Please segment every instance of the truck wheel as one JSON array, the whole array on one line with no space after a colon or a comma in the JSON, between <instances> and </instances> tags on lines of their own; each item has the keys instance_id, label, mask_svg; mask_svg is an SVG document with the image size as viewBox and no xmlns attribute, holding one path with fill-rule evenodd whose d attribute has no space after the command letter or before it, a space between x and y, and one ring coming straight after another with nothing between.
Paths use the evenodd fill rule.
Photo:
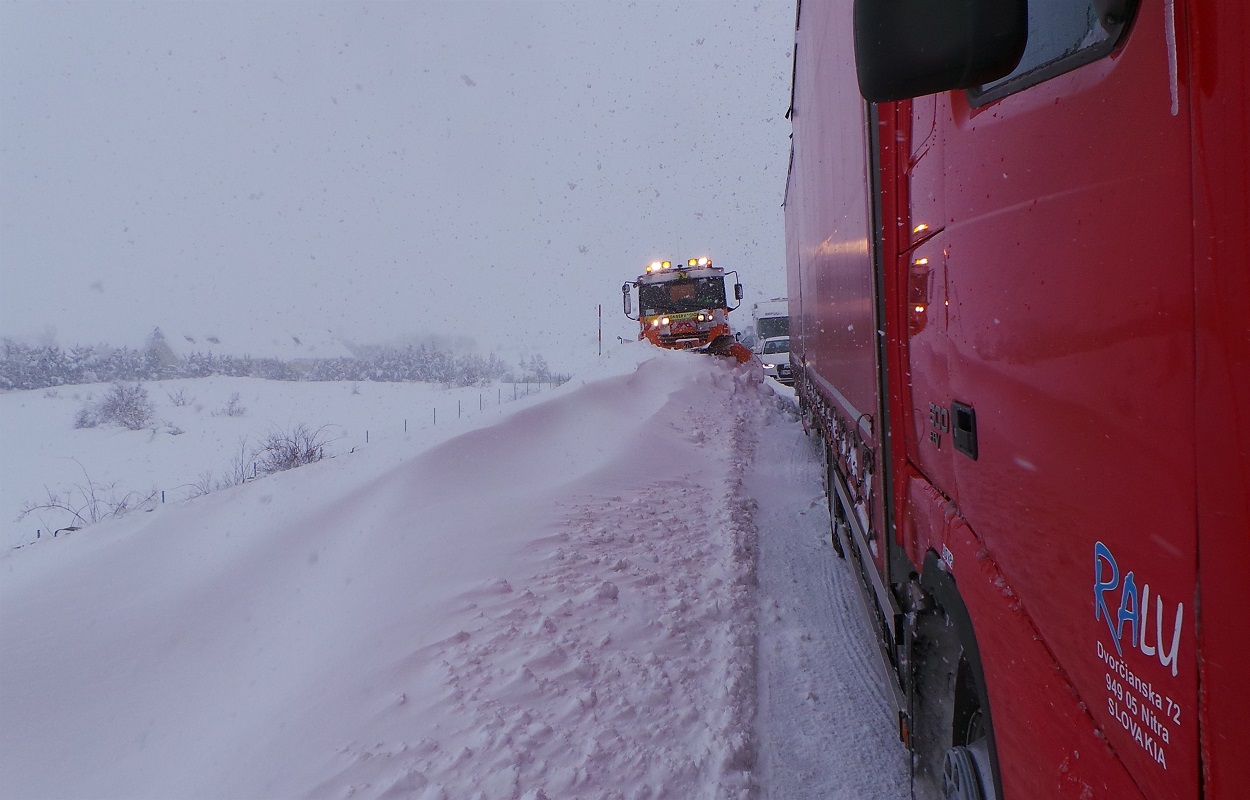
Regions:
<instances>
[{"instance_id":1,"label":"truck wheel","mask_svg":"<svg viewBox=\"0 0 1250 800\"><path fill-rule=\"evenodd\" d=\"M836 490L837 478L832 451L827 445L825 449L826 473L826 487L831 524L831 540L833 548L839 558L845 560L845 552L842 537L850 534L845 509L841 502Z\"/></svg>"},{"instance_id":2,"label":"truck wheel","mask_svg":"<svg viewBox=\"0 0 1250 800\"><path fill-rule=\"evenodd\" d=\"M946 752L943 773L943 792L944 800L996 800L990 770L987 738L980 738L968 746L957 745L951 748Z\"/></svg>"},{"instance_id":3,"label":"truck wheel","mask_svg":"<svg viewBox=\"0 0 1250 800\"><path fill-rule=\"evenodd\" d=\"M956 679L954 717L952 726L953 744L945 753L943 769L943 788L945 800L996 800L986 721L980 702L980 691L965 652L960 657Z\"/></svg>"},{"instance_id":4,"label":"truck wheel","mask_svg":"<svg viewBox=\"0 0 1250 800\"><path fill-rule=\"evenodd\" d=\"M947 800L997 800L992 721L977 644L968 611L950 576L939 567L935 552L927 554L923 585L935 605L917 616L910 652L913 682L910 688L914 729L912 749L917 758L912 764L916 798L938 797Z\"/></svg>"}]
</instances>

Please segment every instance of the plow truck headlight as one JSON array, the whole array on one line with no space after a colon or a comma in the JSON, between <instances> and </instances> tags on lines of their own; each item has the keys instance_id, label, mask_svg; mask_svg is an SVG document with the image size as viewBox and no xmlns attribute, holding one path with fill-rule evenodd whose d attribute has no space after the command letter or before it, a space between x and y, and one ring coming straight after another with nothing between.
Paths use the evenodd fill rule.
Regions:
<instances>
[{"instance_id":1,"label":"plow truck headlight","mask_svg":"<svg viewBox=\"0 0 1250 800\"><path fill-rule=\"evenodd\" d=\"M671 320L667 317L663 317L660 321L660 325L666 326L670 325Z\"/></svg>"}]
</instances>

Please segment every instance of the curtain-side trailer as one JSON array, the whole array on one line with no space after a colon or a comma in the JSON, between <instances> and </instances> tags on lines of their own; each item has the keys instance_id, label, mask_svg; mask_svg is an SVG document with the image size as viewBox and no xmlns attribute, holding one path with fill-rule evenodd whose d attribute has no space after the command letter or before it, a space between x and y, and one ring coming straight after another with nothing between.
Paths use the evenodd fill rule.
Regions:
<instances>
[{"instance_id":1,"label":"curtain-side trailer","mask_svg":"<svg viewBox=\"0 0 1250 800\"><path fill-rule=\"evenodd\" d=\"M893 680L901 735L914 754L914 796L970 798L1236 798L1250 790L1243 732L1250 718L1250 628L1245 618L1250 549L1250 210L1248 12L1243 0L858 0L853 3L800 0L796 23L792 150L785 209L792 359L803 419L826 446L833 543L860 577Z\"/></svg>"}]
</instances>

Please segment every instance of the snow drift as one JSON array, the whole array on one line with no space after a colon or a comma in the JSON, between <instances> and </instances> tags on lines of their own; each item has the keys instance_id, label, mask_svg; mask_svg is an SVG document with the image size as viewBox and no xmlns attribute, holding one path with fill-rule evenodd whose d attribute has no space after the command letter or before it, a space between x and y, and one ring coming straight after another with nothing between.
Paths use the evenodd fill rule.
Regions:
<instances>
[{"instance_id":1,"label":"snow drift","mask_svg":"<svg viewBox=\"0 0 1250 800\"><path fill-rule=\"evenodd\" d=\"M759 510L767 504L772 522L796 527L816 546L821 532L819 472L809 466L762 498L750 490L757 447L802 447L796 423L755 372L719 361L639 347L601 368L597 379L575 380L538 403L397 461L395 448L357 453L22 548L0 557L0 793L7 797L419 797L423 798L754 797L770 779L799 788L812 778L786 777L786 754L768 746L769 732L790 724L767 715L813 708L815 693L789 703L784 664L760 671ZM865 699L846 712L857 739L849 762L891 785L881 797L897 796L904 762L891 743L877 677L867 668L840 689ZM773 599L764 618L768 652L792 652L791 626L811 627ZM797 753L841 766L825 749L840 725L834 719ZM797 511L785 512L772 500L791 490L807 499ZM871 639L855 633L855 659L871 652ZM761 674L775 686L761 694Z\"/></svg>"}]
</instances>

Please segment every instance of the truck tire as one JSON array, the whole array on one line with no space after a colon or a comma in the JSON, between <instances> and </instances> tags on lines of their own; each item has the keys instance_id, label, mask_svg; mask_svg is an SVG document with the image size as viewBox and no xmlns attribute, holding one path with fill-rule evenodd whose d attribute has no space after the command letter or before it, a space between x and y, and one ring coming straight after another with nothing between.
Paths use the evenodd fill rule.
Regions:
<instances>
[{"instance_id":1,"label":"truck tire","mask_svg":"<svg viewBox=\"0 0 1250 800\"><path fill-rule=\"evenodd\" d=\"M909 692L914 728L913 790L915 798L950 800L996 800L999 796L992 721L978 647L969 614L950 574L940 567L935 553L928 554L921 586L933 601L932 607L917 615L911 647L912 667Z\"/></svg>"},{"instance_id":2,"label":"truck tire","mask_svg":"<svg viewBox=\"0 0 1250 800\"><path fill-rule=\"evenodd\" d=\"M845 560L844 537L849 536L850 531L845 508L841 502L837 490L837 474L832 449L826 444L825 451L826 479L826 490L831 523L830 534L833 548L840 559Z\"/></svg>"},{"instance_id":3,"label":"truck tire","mask_svg":"<svg viewBox=\"0 0 1250 800\"><path fill-rule=\"evenodd\" d=\"M961 745L950 748L946 753L943 771L943 790L944 800L997 800L995 792L989 762L987 739L981 738L968 746Z\"/></svg>"}]
</instances>

